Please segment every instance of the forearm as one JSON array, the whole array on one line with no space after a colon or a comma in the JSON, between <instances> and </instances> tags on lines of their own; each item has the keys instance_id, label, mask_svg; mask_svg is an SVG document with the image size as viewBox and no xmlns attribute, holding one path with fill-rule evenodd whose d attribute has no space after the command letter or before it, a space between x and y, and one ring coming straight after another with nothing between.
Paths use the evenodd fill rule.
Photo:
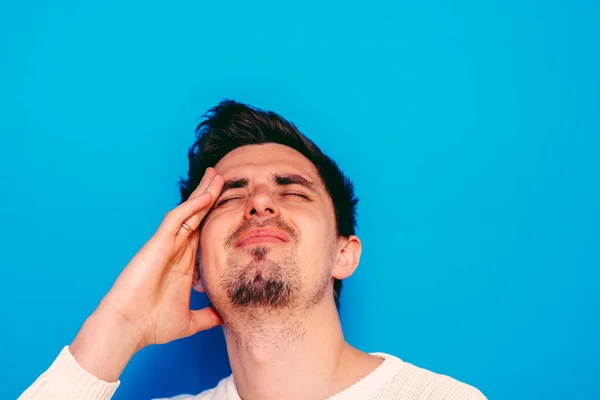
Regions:
<instances>
[{"instance_id":1,"label":"forearm","mask_svg":"<svg viewBox=\"0 0 600 400\"><path fill-rule=\"evenodd\" d=\"M65 346L49 368L44 372L19 396L18 400L110 400L119 386L121 382L107 382L99 379L95 376L82 368L77 362L70 352L68 346Z\"/></svg>"},{"instance_id":2,"label":"forearm","mask_svg":"<svg viewBox=\"0 0 600 400\"><path fill-rule=\"evenodd\" d=\"M138 333L124 321L113 313L97 310L87 319L69 348L71 353L81 367L99 379L108 382L113 382L117 381L128 362L138 350Z\"/></svg>"}]
</instances>

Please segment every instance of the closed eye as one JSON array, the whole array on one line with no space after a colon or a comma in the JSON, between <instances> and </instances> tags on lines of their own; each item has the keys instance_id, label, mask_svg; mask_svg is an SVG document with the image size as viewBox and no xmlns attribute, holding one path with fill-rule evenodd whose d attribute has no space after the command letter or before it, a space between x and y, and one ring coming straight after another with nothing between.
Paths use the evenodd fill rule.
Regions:
<instances>
[{"instance_id":1,"label":"closed eye","mask_svg":"<svg viewBox=\"0 0 600 400\"><path fill-rule=\"evenodd\" d=\"M284 193L281 195L286 196L296 196L306 199L308 199L308 197L300 193Z\"/></svg>"},{"instance_id":2,"label":"closed eye","mask_svg":"<svg viewBox=\"0 0 600 400\"><path fill-rule=\"evenodd\" d=\"M232 200L235 200L243 198L241 197L230 197L232 198L228 198L223 200L217 204L217 208L218 207Z\"/></svg>"},{"instance_id":3,"label":"closed eye","mask_svg":"<svg viewBox=\"0 0 600 400\"><path fill-rule=\"evenodd\" d=\"M216 206L219 207L223 205L232 200L236 200L241 199L243 198L238 196L236 197L231 197L223 200L219 202ZM304 199L308 199L308 197L307 196L300 193L295 193L289 192L291 193L283 193L282 196L296 196Z\"/></svg>"}]
</instances>

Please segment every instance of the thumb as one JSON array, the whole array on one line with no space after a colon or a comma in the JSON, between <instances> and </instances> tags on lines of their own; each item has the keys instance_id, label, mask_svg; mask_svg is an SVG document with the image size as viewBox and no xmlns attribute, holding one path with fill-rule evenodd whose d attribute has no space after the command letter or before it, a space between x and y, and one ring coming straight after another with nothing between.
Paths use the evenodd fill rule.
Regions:
<instances>
[{"instance_id":1,"label":"thumb","mask_svg":"<svg viewBox=\"0 0 600 400\"><path fill-rule=\"evenodd\" d=\"M206 307L199 310L191 310L190 326L190 330L189 335L192 335L198 332L206 330L222 324L222 320L218 313L211 307Z\"/></svg>"}]
</instances>

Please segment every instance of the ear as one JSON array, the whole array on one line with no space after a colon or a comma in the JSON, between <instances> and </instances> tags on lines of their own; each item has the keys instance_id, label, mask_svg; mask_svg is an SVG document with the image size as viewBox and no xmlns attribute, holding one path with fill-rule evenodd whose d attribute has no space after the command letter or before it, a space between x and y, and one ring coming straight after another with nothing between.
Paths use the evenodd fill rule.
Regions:
<instances>
[{"instance_id":1,"label":"ear","mask_svg":"<svg viewBox=\"0 0 600 400\"><path fill-rule=\"evenodd\" d=\"M352 235L347 238L342 238L340 244L341 244L337 255L335 264L332 273L332 277L339 279L344 279L352 275L357 267L358 266L362 249L360 240L356 235Z\"/></svg>"},{"instance_id":2,"label":"ear","mask_svg":"<svg viewBox=\"0 0 600 400\"><path fill-rule=\"evenodd\" d=\"M195 262L193 277L193 283L192 287L198 292L202 293L206 291L203 285L202 280L200 277L200 269L201 267L199 261L196 261ZM197 259L195 260L199 260L199 258L195 258ZM198 257L199 257L199 252L197 256Z\"/></svg>"},{"instance_id":3,"label":"ear","mask_svg":"<svg viewBox=\"0 0 600 400\"><path fill-rule=\"evenodd\" d=\"M193 286L194 290L198 291L196 292L204 293L205 291L203 284L201 279L199 279Z\"/></svg>"}]
</instances>

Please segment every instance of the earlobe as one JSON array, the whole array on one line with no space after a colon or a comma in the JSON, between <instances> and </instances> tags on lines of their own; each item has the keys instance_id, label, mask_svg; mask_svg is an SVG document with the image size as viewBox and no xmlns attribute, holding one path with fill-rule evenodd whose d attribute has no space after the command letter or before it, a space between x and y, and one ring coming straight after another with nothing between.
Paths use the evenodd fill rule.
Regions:
<instances>
[{"instance_id":1,"label":"earlobe","mask_svg":"<svg viewBox=\"0 0 600 400\"><path fill-rule=\"evenodd\" d=\"M200 293L204 293L205 291L204 287L202 283L202 280L199 279L193 286L194 290L195 290Z\"/></svg>"},{"instance_id":2,"label":"earlobe","mask_svg":"<svg viewBox=\"0 0 600 400\"><path fill-rule=\"evenodd\" d=\"M200 275L200 271L201 265L200 267L199 263L195 263L194 270L193 280L193 284L192 286L197 292L204 293L205 291ZM200 256L198 251L198 257Z\"/></svg>"},{"instance_id":3,"label":"earlobe","mask_svg":"<svg viewBox=\"0 0 600 400\"><path fill-rule=\"evenodd\" d=\"M342 246L338 252L335 265L332 272L332 276L337 279L344 279L352 275L358 266L362 249L360 240L356 235L352 235L347 238L343 238Z\"/></svg>"}]
</instances>

